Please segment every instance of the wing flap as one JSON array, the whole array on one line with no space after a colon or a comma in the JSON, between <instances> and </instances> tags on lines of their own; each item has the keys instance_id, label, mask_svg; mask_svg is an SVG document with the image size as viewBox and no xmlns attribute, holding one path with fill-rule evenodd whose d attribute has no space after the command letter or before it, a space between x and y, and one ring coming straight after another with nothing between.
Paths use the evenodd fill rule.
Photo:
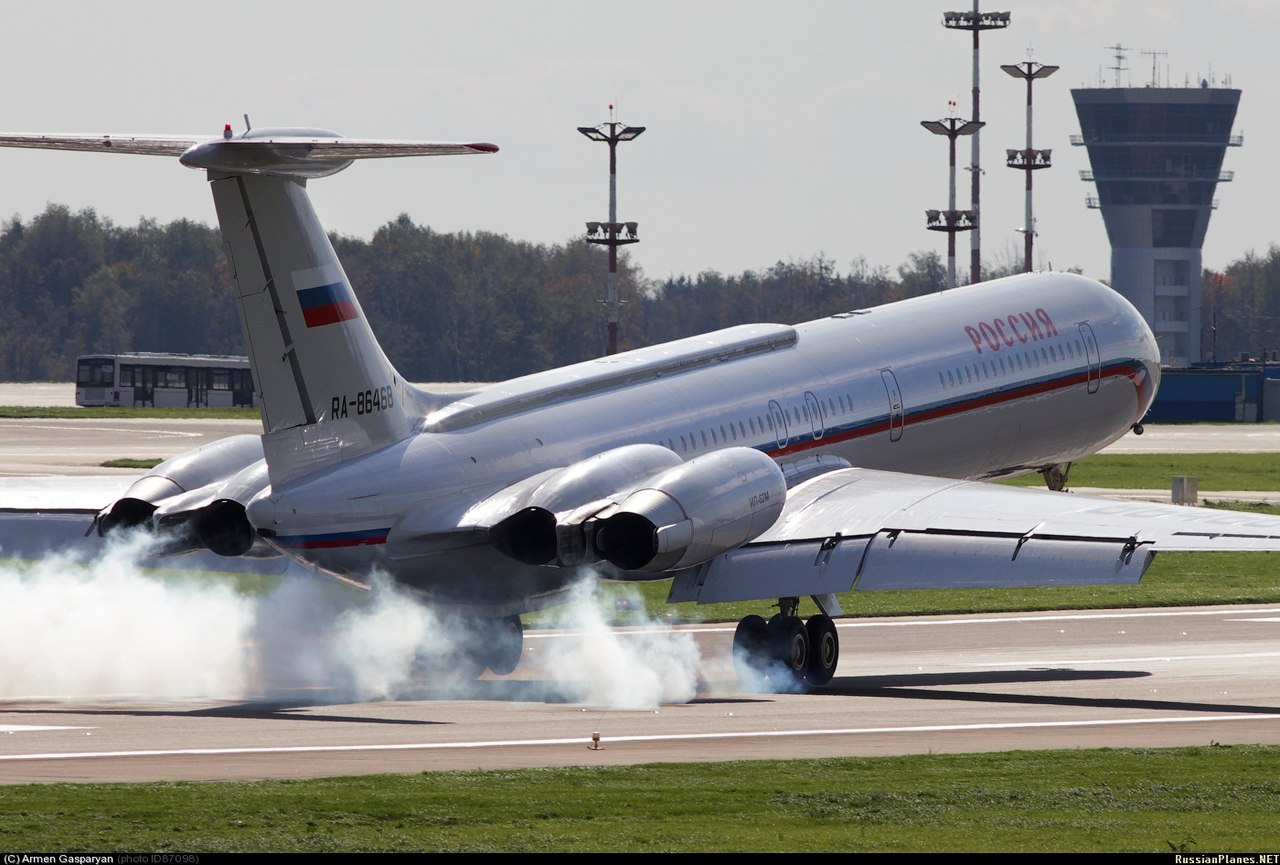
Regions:
<instances>
[{"instance_id":1,"label":"wing flap","mask_svg":"<svg viewBox=\"0 0 1280 865\"><path fill-rule=\"evenodd\" d=\"M861 590L1119 585L1137 583L1158 551L1280 551L1280 518L1240 512L1112 499L848 467L822 475L791 489L782 513L772 528L752 542L674 578L669 601L708 603L813 595Z\"/></svg>"},{"instance_id":2,"label":"wing flap","mask_svg":"<svg viewBox=\"0 0 1280 865\"><path fill-rule=\"evenodd\" d=\"M792 596L796 597L857 591L925 589L1044 587L1074 585L1123 585L1137 583L1155 556L1153 550L1126 541L1054 538L1019 543L1019 539L954 533L884 532L869 539L836 537L820 541L750 544L673 578L668 602L717 603Z\"/></svg>"},{"instance_id":3,"label":"wing flap","mask_svg":"<svg viewBox=\"0 0 1280 865\"><path fill-rule=\"evenodd\" d=\"M1280 518L1250 513L1157 503L1124 501L1060 492L855 468L833 471L791 490L784 511L772 528L756 540L760 543L842 535L872 535L882 531L900 531L1002 536L1018 539L1053 538L1127 541L1131 539L1159 550L1280 550Z\"/></svg>"},{"instance_id":4,"label":"wing flap","mask_svg":"<svg viewBox=\"0 0 1280 865\"><path fill-rule=\"evenodd\" d=\"M749 544L674 576L667 603L696 602L700 604L730 602L787 596L803 596L847 592L852 588L869 538L800 541L774 544Z\"/></svg>"},{"instance_id":5,"label":"wing flap","mask_svg":"<svg viewBox=\"0 0 1280 865\"><path fill-rule=\"evenodd\" d=\"M1025 543L1002 537L902 532L879 534L869 545L854 588L859 591L900 589L1047 587L1069 585L1123 585L1137 583L1152 560L1154 552L1131 543L1110 540L1056 539L1034 539Z\"/></svg>"}]
</instances>

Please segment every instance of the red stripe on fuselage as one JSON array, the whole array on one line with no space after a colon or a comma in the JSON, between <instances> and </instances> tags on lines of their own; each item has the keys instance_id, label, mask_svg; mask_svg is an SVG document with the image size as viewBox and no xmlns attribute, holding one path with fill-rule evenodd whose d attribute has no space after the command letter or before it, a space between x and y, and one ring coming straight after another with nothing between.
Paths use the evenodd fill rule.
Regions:
<instances>
[{"instance_id":1,"label":"red stripe on fuselage","mask_svg":"<svg viewBox=\"0 0 1280 865\"><path fill-rule=\"evenodd\" d=\"M948 405L904 413L901 423L904 428L919 423L961 414L1075 386L1087 385L1088 371L1080 371L1064 377L1017 387L1010 390L986 393ZM827 433L821 439L802 441L765 452L775 458L800 453L836 442L844 442L886 433L891 427L888 417L842 433ZM1140 363L1135 370L1130 364L1117 364L1109 366L1101 372L1101 378L1125 377L1134 383L1139 412L1145 404L1143 396L1144 384L1149 384L1149 378Z\"/></svg>"}]
</instances>

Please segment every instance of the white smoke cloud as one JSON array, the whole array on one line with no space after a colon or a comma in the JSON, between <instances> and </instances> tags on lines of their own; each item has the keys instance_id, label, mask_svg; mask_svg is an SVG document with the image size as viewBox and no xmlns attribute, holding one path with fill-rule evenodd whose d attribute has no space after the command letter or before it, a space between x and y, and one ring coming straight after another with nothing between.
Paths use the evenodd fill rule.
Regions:
<instances>
[{"instance_id":1,"label":"white smoke cloud","mask_svg":"<svg viewBox=\"0 0 1280 865\"><path fill-rule=\"evenodd\" d=\"M425 692L464 696L470 680L449 679L447 692L440 691L439 670L453 663L449 651L471 636L458 616L437 612L388 580L378 579L366 593L308 573L286 577L267 595L244 595L225 579L208 575L157 575L138 566L146 539L111 542L93 562L83 563L68 555L53 555L30 565L0 565L0 699L201 699L286 700L330 703L360 700L420 698ZM609 627L608 610L618 604L618 589L596 591L594 580L559 609L556 623L571 633L539 643L538 664L531 674L548 695L606 708L633 709L687 701L697 695L700 658L692 635L657 622L620 630ZM630 610L639 611L639 597L624 596Z\"/></svg>"},{"instance_id":2,"label":"white smoke cloud","mask_svg":"<svg viewBox=\"0 0 1280 865\"><path fill-rule=\"evenodd\" d=\"M643 605L639 595L627 590L626 586L588 581L573 591L567 604L558 610L558 624L579 633L581 639L567 639L551 643L540 663L578 701L601 707L620 709L652 708L664 703L682 703L692 700L698 693L700 652L691 632L676 630L656 619L621 630L610 627L608 610L622 607L643 615Z\"/></svg>"},{"instance_id":3,"label":"white smoke cloud","mask_svg":"<svg viewBox=\"0 0 1280 865\"><path fill-rule=\"evenodd\" d=\"M108 543L101 558L87 566L68 554L54 555L27 566L9 564L0 570L0 697L46 697L167 698L230 697L242 693L246 684L244 654L253 605L228 585L180 579L166 583L143 575L135 564L144 544L137 540Z\"/></svg>"}]
</instances>

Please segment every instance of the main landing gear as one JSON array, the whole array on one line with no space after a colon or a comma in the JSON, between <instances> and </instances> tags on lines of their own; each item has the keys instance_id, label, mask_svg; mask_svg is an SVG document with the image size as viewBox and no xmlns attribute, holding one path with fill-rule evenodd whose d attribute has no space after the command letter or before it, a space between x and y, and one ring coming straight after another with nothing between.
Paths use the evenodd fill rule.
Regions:
<instances>
[{"instance_id":1,"label":"main landing gear","mask_svg":"<svg viewBox=\"0 0 1280 865\"><path fill-rule=\"evenodd\" d=\"M733 653L734 665L740 679L749 684L760 682L779 690L799 690L826 685L833 677L839 658L839 641L834 623L829 616L821 612L804 621L795 615L798 598L784 598L779 601L779 613L767 620L757 615L747 616L740 621L735 631Z\"/></svg>"},{"instance_id":2,"label":"main landing gear","mask_svg":"<svg viewBox=\"0 0 1280 865\"><path fill-rule=\"evenodd\" d=\"M459 640L447 657L436 662L441 672L453 674L457 677L466 680L478 679L487 669L497 675L506 675L514 671L522 656L523 646L523 626L519 615L512 615L500 618L474 618L464 626L465 639Z\"/></svg>"}]
</instances>

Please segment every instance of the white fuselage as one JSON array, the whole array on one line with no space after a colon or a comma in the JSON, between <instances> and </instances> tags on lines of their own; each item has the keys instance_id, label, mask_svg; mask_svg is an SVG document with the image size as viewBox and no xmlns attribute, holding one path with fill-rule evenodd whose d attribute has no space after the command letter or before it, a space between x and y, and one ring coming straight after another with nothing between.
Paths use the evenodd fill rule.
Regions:
<instances>
[{"instance_id":1,"label":"white fuselage","mask_svg":"<svg viewBox=\"0 0 1280 865\"><path fill-rule=\"evenodd\" d=\"M540 472L632 443L659 443L686 460L726 447L746 447L765 452L784 465L827 456L861 466L971 480L1004 476L1076 460L1118 439L1145 415L1159 381L1159 353L1150 330L1127 300L1098 283L1067 273L1009 278L795 325L746 326L604 358L493 385L425 417L419 433L394 445L264 492L248 506L252 524L273 534L277 547L308 563L355 577L379 568L429 594L449 598L475 595L476 579L490 582L491 610L520 611L578 578L564 569L520 566L495 552L481 533L459 535L467 511L479 501Z\"/></svg>"}]
</instances>

